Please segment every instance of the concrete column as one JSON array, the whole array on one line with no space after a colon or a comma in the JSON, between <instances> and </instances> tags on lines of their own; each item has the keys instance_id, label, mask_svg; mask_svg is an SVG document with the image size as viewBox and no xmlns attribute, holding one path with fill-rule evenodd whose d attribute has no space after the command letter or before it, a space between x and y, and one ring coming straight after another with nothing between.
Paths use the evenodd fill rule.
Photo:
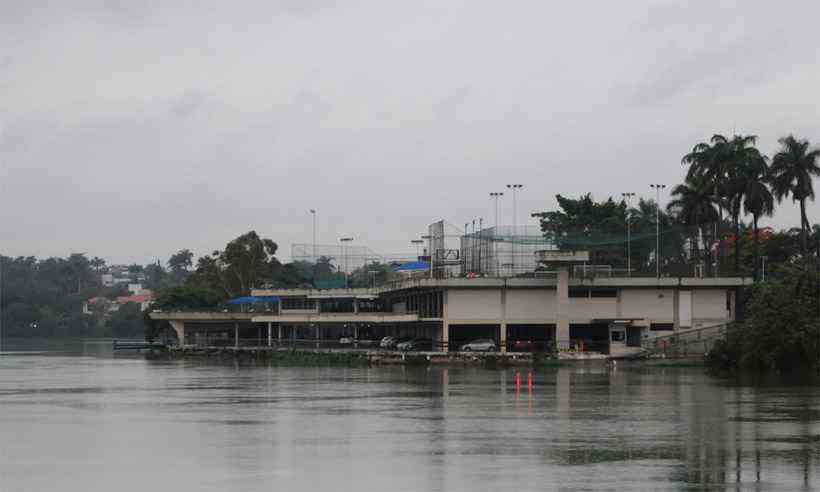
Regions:
<instances>
[{"instance_id":1,"label":"concrete column","mask_svg":"<svg viewBox=\"0 0 820 492\"><path fill-rule=\"evenodd\" d=\"M268 347L272 346L272 323L268 321L267 326L267 343Z\"/></svg>"},{"instance_id":2,"label":"concrete column","mask_svg":"<svg viewBox=\"0 0 820 492\"><path fill-rule=\"evenodd\" d=\"M441 350L445 352L449 351L449 330L448 307L448 291L444 290L442 293L442 320L441 331L442 329L441 338Z\"/></svg>"},{"instance_id":3,"label":"concrete column","mask_svg":"<svg viewBox=\"0 0 820 492\"><path fill-rule=\"evenodd\" d=\"M183 346L185 343L185 325L184 321L178 320L168 320L171 326L177 334L179 346Z\"/></svg>"},{"instance_id":4,"label":"concrete column","mask_svg":"<svg viewBox=\"0 0 820 492\"><path fill-rule=\"evenodd\" d=\"M673 292L673 327L674 331L678 331L680 328L680 291L676 288Z\"/></svg>"},{"instance_id":5,"label":"concrete column","mask_svg":"<svg viewBox=\"0 0 820 492\"><path fill-rule=\"evenodd\" d=\"M506 283L501 292L500 300L501 304L501 321L499 329L499 348L502 353L507 353L507 294Z\"/></svg>"},{"instance_id":6,"label":"concrete column","mask_svg":"<svg viewBox=\"0 0 820 492\"><path fill-rule=\"evenodd\" d=\"M234 347L237 348L239 347L239 323L235 321L234 328Z\"/></svg>"},{"instance_id":7,"label":"concrete column","mask_svg":"<svg viewBox=\"0 0 820 492\"><path fill-rule=\"evenodd\" d=\"M359 310L359 306L357 297L353 299L353 304L354 314L358 314Z\"/></svg>"},{"instance_id":8,"label":"concrete column","mask_svg":"<svg viewBox=\"0 0 820 492\"><path fill-rule=\"evenodd\" d=\"M559 349L569 349L570 345L569 320L569 272L568 268L561 268L558 270L556 314L556 341Z\"/></svg>"},{"instance_id":9,"label":"concrete column","mask_svg":"<svg viewBox=\"0 0 820 492\"><path fill-rule=\"evenodd\" d=\"M358 340L358 324L354 324L353 331L353 336L354 340Z\"/></svg>"},{"instance_id":10,"label":"concrete column","mask_svg":"<svg viewBox=\"0 0 820 492\"><path fill-rule=\"evenodd\" d=\"M277 331L278 331L277 341L278 340L280 343L283 337L283 328L281 324L282 323L277 323L278 327Z\"/></svg>"}]
</instances>

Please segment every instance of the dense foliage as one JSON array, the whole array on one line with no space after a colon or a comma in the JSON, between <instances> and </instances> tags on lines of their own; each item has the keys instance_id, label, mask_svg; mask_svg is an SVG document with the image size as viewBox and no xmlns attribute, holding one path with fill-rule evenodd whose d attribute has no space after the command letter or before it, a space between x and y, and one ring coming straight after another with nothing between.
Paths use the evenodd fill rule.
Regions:
<instances>
[{"instance_id":1,"label":"dense foliage","mask_svg":"<svg viewBox=\"0 0 820 492\"><path fill-rule=\"evenodd\" d=\"M655 271L656 227L656 211L663 231L660 242L665 267L669 267L681 261L683 238L679 229L675 227L669 214L656 208L654 200L640 200L635 208L628 208L625 201L617 202L610 198L601 202L595 202L589 193L577 199L556 195L560 210L533 214L541 219L541 227L545 237L562 250L588 250L591 256L591 263L625 269L627 265L627 221L629 221L631 266L634 271Z\"/></svg>"},{"instance_id":2,"label":"dense foliage","mask_svg":"<svg viewBox=\"0 0 820 492\"><path fill-rule=\"evenodd\" d=\"M99 257L90 262L83 254L73 254L66 258L51 258L40 260L33 257L12 258L0 255L0 269L2 273L0 297L0 313L4 337L40 337L81 336L85 337L126 336L134 331L133 319L141 317L127 309L111 318L103 317L98 313L84 314L82 310L83 302L92 297L103 297L111 300L127 294L126 286L102 287L98 275L104 268Z\"/></svg>"},{"instance_id":3,"label":"dense foliage","mask_svg":"<svg viewBox=\"0 0 820 492\"><path fill-rule=\"evenodd\" d=\"M818 276L797 270L779 280L758 283L753 287L748 301L745 321L730 326L725 340L718 341L706 358L711 367L732 370L745 369L763 372L790 372L812 368L817 365L820 345L820 321L818 317Z\"/></svg>"}]
</instances>

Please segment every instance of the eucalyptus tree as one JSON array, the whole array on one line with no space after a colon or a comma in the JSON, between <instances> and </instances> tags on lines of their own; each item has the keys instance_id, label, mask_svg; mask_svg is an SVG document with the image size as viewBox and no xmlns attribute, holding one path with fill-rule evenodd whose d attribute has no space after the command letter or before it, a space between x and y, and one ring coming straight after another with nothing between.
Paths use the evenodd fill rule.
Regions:
<instances>
[{"instance_id":1,"label":"eucalyptus tree","mask_svg":"<svg viewBox=\"0 0 820 492\"><path fill-rule=\"evenodd\" d=\"M799 140L790 135L779 139L782 148L773 156L770 172L772 176L772 187L774 195L778 202L789 196L800 204L801 218L801 251L804 258L807 253L807 232L810 227L806 212L806 199L814 200L813 177L820 176L820 167L817 162L820 157L820 149L811 149L808 140Z\"/></svg>"},{"instance_id":2,"label":"eucalyptus tree","mask_svg":"<svg viewBox=\"0 0 820 492\"><path fill-rule=\"evenodd\" d=\"M703 226L707 224L716 223L718 219L718 212L717 205L719 201L709 188L708 182L702 177L693 177L676 186L671 191L672 199L667 206L668 213L677 217L679 222L688 228L690 235L691 256L693 260L701 259L699 244L702 236L704 245L706 245L709 236L708 229Z\"/></svg>"}]
</instances>

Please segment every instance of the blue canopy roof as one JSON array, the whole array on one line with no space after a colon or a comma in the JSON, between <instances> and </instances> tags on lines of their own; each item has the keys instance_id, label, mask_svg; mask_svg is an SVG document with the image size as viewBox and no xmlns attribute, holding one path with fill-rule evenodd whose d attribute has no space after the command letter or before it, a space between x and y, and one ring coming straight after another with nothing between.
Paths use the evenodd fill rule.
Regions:
<instances>
[{"instance_id":1,"label":"blue canopy roof","mask_svg":"<svg viewBox=\"0 0 820 492\"><path fill-rule=\"evenodd\" d=\"M400 272L401 271L414 271L429 270L430 264L426 262L416 261L418 262L411 262L407 263L394 267L394 271Z\"/></svg>"},{"instance_id":2,"label":"blue canopy roof","mask_svg":"<svg viewBox=\"0 0 820 492\"><path fill-rule=\"evenodd\" d=\"M280 298L276 296L243 296L226 301L225 304L233 305L250 304L261 303L265 302L274 303L279 302Z\"/></svg>"}]
</instances>

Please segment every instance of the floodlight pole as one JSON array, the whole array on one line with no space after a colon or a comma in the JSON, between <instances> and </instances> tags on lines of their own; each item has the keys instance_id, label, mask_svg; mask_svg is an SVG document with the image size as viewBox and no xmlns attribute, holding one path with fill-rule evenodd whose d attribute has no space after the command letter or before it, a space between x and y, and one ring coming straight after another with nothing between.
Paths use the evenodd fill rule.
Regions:
<instances>
[{"instance_id":1,"label":"floodlight pole","mask_svg":"<svg viewBox=\"0 0 820 492\"><path fill-rule=\"evenodd\" d=\"M524 186L521 184L507 184L506 187L512 191L513 199L513 228L511 250L511 261L512 265L511 270L512 277L515 273L515 237L517 233L517 201L516 203L517 192Z\"/></svg>"},{"instance_id":2,"label":"floodlight pole","mask_svg":"<svg viewBox=\"0 0 820 492\"><path fill-rule=\"evenodd\" d=\"M659 229L660 224L659 220L660 204L659 202L660 198L660 191L666 187L666 184L650 184L651 188L655 189L656 193L656 273L658 280L660 277L660 252Z\"/></svg>"}]
</instances>

